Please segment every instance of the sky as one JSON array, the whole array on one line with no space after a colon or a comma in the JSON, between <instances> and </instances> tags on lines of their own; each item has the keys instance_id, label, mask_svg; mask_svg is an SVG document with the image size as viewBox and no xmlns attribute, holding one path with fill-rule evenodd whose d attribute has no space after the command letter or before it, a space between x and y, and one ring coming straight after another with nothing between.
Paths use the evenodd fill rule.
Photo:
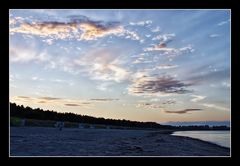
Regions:
<instances>
[{"instance_id":1,"label":"sky","mask_svg":"<svg viewBox=\"0 0 240 166\"><path fill-rule=\"evenodd\" d=\"M90 10L76 9L72 10L26 9L22 10L10 9L9 14L9 84L10 101L21 105L63 112L72 112L77 114L116 119L124 119L140 121L151 121L161 123L172 121L225 121L230 120L231 111L230 106L230 91L231 87L230 76L230 33L231 15L230 10Z\"/></svg>"}]
</instances>

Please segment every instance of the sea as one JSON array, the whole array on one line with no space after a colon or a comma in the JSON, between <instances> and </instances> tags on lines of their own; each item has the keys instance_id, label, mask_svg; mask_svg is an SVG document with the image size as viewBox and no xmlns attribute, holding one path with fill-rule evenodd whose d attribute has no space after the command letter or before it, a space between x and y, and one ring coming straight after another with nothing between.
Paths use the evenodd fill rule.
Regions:
<instances>
[{"instance_id":1,"label":"sea","mask_svg":"<svg viewBox=\"0 0 240 166\"><path fill-rule=\"evenodd\" d=\"M171 135L181 136L185 136L199 139L205 141L206 141L217 144L221 146L230 148L230 131L179 131L175 132Z\"/></svg>"}]
</instances>

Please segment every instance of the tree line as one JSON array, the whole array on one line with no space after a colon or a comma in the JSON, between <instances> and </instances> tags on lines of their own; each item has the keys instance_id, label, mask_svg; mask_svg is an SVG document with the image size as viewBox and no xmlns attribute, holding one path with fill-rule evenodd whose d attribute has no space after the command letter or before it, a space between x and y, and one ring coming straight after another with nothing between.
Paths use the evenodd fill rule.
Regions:
<instances>
[{"instance_id":1,"label":"tree line","mask_svg":"<svg viewBox=\"0 0 240 166\"><path fill-rule=\"evenodd\" d=\"M182 130L229 130L229 127L225 126L213 126L211 127L207 125L197 126L180 126L162 125L155 122L145 122L133 121L122 119L124 120L116 119L112 119L98 118L90 116L76 114L68 112L64 113L57 112L52 110L45 110L38 108L34 109L30 107L25 107L22 105L18 105L15 103L10 103L10 115L11 117L15 117L31 119L43 120L64 121L80 123L97 124L128 127L147 128L163 129Z\"/></svg>"},{"instance_id":2,"label":"tree line","mask_svg":"<svg viewBox=\"0 0 240 166\"><path fill-rule=\"evenodd\" d=\"M14 103L10 103L10 116L13 117L26 118L30 119L47 120L60 121L64 121L80 123L98 124L109 125L117 126L130 127L151 128L158 128L165 129L163 128L170 129L168 128L172 126L162 125L161 125L155 122L144 122L132 121L123 119L123 120L112 119L98 118L90 116L82 115L71 113L62 113L50 110L45 110L38 108L34 109L30 107L24 107L23 105L19 106Z\"/></svg>"}]
</instances>

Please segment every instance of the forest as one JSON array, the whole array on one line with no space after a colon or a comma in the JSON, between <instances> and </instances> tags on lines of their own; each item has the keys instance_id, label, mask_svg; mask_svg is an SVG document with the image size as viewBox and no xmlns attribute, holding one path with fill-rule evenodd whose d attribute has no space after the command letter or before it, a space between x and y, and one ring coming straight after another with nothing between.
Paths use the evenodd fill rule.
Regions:
<instances>
[{"instance_id":1,"label":"forest","mask_svg":"<svg viewBox=\"0 0 240 166\"><path fill-rule=\"evenodd\" d=\"M145 128L165 129L172 130L229 130L230 128L226 126L210 126L206 125L198 126L180 126L162 125L158 123L154 122L145 122L133 121L122 119L112 119L98 118L90 116L76 114L68 112L62 113L51 110L45 110L38 108L34 109L30 107L25 107L22 105L18 105L15 103L10 103L10 117L14 117L30 119L45 120L61 121L70 122L80 123L95 124L109 125L116 126L130 127Z\"/></svg>"}]
</instances>

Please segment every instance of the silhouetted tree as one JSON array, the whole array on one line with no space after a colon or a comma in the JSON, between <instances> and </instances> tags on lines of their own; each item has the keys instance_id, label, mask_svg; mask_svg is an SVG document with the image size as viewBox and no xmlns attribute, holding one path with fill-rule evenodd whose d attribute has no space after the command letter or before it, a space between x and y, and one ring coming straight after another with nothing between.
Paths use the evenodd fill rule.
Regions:
<instances>
[{"instance_id":1,"label":"silhouetted tree","mask_svg":"<svg viewBox=\"0 0 240 166\"><path fill-rule=\"evenodd\" d=\"M178 126L178 127L167 125L162 125L155 122L145 122L131 121L123 119L124 120L107 119L100 117L102 118L97 118L89 116L76 114L72 113L62 113L56 112L52 110L45 110L45 111L39 108L33 109L32 108L27 106L26 109L23 105L19 106L14 103L10 103L10 116L12 117L27 118L31 119L48 120L61 121L65 121L81 123L100 124L116 126L132 127L147 128L169 129L178 130L229 130L229 127L225 126L217 126L209 127L208 125L202 126Z\"/></svg>"}]
</instances>

